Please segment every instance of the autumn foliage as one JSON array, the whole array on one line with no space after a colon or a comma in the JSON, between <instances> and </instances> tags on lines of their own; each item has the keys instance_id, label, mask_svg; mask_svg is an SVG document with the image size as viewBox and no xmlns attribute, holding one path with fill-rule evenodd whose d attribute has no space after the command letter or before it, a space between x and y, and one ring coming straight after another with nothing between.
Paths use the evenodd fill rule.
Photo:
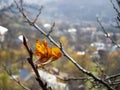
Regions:
<instances>
[{"instance_id":1,"label":"autumn foliage","mask_svg":"<svg viewBox=\"0 0 120 90\"><path fill-rule=\"evenodd\" d=\"M61 52L59 48L54 46L50 47L48 47L46 40L45 38L42 42L40 40L36 40L36 44L35 53L39 58L36 62L35 60L35 64L38 66L46 65L47 64L51 62L56 60L62 56Z\"/></svg>"}]
</instances>

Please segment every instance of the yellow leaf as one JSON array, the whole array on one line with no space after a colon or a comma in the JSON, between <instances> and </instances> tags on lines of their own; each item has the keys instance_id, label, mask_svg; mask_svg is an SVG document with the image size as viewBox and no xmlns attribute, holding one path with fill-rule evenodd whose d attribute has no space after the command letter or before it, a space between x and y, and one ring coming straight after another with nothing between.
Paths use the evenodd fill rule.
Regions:
<instances>
[{"instance_id":1,"label":"yellow leaf","mask_svg":"<svg viewBox=\"0 0 120 90\"><path fill-rule=\"evenodd\" d=\"M36 40L36 43L35 54L40 57L39 60L38 59L36 63L38 64L42 64L40 65L44 64L45 66L46 63L50 63L51 61L55 61L56 60L62 56L61 52L59 48L54 46L50 48L50 47L47 46L46 38L45 40L44 38L43 42L42 42L38 40Z\"/></svg>"}]
</instances>

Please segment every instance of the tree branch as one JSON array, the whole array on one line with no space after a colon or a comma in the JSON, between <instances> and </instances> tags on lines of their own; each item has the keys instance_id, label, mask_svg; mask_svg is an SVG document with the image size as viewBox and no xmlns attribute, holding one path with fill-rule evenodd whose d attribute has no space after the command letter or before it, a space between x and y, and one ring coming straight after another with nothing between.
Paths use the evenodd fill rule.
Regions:
<instances>
[{"instance_id":1,"label":"tree branch","mask_svg":"<svg viewBox=\"0 0 120 90\"><path fill-rule=\"evenodd\" d=\"M85 77L73 78L67 78L63 79L59 77L56 77L65 81L69 81L74 80L74 81L81 80L83 81L93 79L91 78Z\"/></svg>"},{"instance_id":2,"label":"tree branch","mask_svg":"<svg viewBox=\"0 0 120 90\"><path fill-rule=\"evenodd\" d=\"M50 35L48 37L48 34L43 30L44 29L40 27L35 23L31 22L31 21L28 16L25 15L24 10L23 12L17 3L16 4L19 10L22 15L26 20L28 24L29 24L35 28L46 37L50 40L50 42L57 46L59 48L60 48L64 56L69 60L82 72L87 75L91 77L96 81L102 84L110 90L115 90L111 87L110 86L109 84L98 77L94 75L90 72L79 65L73 58L69 56L65 50L56 42L54 40ZM15 2L16 2L16 1L15 0Z\"/></svg>"},{"instance_id":3,"label":"tree branch","mask_svg":"<svg viewBox=\"0 0 120 90\"><path fill-rule=\"evenodd\" d=\"M43 8L43 6L41 6L37 15L36 16L36 17L33 22L34 23L36 23L37 20L40 15Z\"/></svg>"},{"instance_id":4,"label":"tree branch","mask_svg":"<svg viewBox=\"0 0 120 90\"><path fill-rule=\"evenodd\" d=\"M118 74L109 76L105 78L106 80L115 78L120 77L120 73Z\"/></svg>"},{"instance_id":5,"label":"tree branch","mask_svg":"<svg viewBox=\"0 0 120 90\"><path fill-rule=\"evenodd\" d=\"M112 39L103 26L100 21L98 17L97 20L97 21L100 26L101 26L102 30L106 37L110 39L114 45L116 45L119 49L120 47L113 39Z\"/></svg>"},{"instance_id":6,"label":"tree branch","mask_svg":"<svg viewBox=\"0 0 120 90\"><path fill-rule=\"evenodd\" d=\"M48 31L48 36L50 36L50 35L53 31L55 26L55 22L54 22L51 27L49 33Z\"/></svg>"},{"instance_id":7,"label":"tree branch","mask_svg":"<svg viewBox=\"0 0 120 90\"><path fill-rule=\"evenodd\" d=\"M12 71L7 68L6 65L3 65L4 69L9 76L19 85L25 90L32 90L22 84L21 82L12 76Z\"/></svg>"},{"instance_id":8,"label":"tree branch","mask_svg":"<svg viewBox=\"0 0 120 90\"><path fill-rule=\"evenodd\" d=\"M28 47L26 40L26 39L23 35L23 43L29 55L29 58L27 59L29 64L30 64L33 69L33 70L36 75L36 79L43 90L51 90L51 87L47 87L47 83L45 81L45 83L42 81L38 71L33 62L33 54L32 50Z\"/></svg>"}]
</instances>

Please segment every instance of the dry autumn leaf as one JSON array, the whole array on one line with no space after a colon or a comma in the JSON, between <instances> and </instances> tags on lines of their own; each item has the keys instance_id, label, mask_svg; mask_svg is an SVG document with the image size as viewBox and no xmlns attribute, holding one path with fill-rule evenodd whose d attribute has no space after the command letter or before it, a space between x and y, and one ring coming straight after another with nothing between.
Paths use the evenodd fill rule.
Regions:
<instances>
[{"instance_id":1,"label":"dry autumn leaf","mask_svg":"<svg viewBox=\"0 0 120 90\"><path fill-rule=\"evenodd\" d=\"M62 54L59 48L54 46L50 47L48 47L46 40L45 38L42 42L40 40L36 40L36 44L35 53L38 57L39 55L39 59L33 63L35 63L35 65L40 66L46 65L47 64L51 62L56 60L62 56Z\"/></svg>"}]
</instances>

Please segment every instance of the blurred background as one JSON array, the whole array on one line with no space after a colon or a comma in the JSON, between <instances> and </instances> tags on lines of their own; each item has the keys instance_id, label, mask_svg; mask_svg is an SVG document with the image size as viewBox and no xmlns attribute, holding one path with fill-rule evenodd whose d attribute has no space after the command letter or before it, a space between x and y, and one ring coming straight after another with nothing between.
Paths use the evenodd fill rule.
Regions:
<instances>
[{"instance_id":1,"label":"blurred background","mask_svg":"<svg viewBox=\"0 0 120 90\"><path fill-rule=\"evenodd\" d=\"M75 59L81 66L90 71L98 77L103 78L111 75L120 73L120 58L119 53L120 55L120 49L116 45L112 44L111 40L105 36L100 27L97 21L97 16L101 22L105 29L114 41L119 45L120 41L120 27L117 26L116 19L116 12L111 4L110 0L52 0L24 0L24 9L27 16L33 21L38 13L42 4L43 7L42 12L36 23L48 33L54 22L55 22L54 33L53 31L51 35L55 41L61 41L65 49L71 57ZM26 59L28 55L25 48L22 43L21 35L25 35L27 39L30 46L34 53L35 45L35 40L38 39L43 40L41 39L46 38L34 28L26 23L25 19L22 16L16 6L13 0L0 0L0 90L23 90L22 87L17 84L5 71L2 64L5 64L7 68L12 71L12 76L21 82L28 87L33 90L39 90L39 87L34 77L34 74L31 69ZM69 61L63 56L58 60L46 66L45 65L45 70L40 69L39 71L41 76L44 79L48 80L48 84L53 87L53 90L108 90L103 86L93 87L92 81L86 80L67 80L70 78L88 77L81 72ZM117 1L113 0L113 2L118 9L119 9ZM118 90L120 89L119 85L113 86ZM35 61L37 58L35 55L34 57ZM49 45L53 45L48 41ZM18 2L19 5L19 1Z\"/></svg>"}]
</instances>

